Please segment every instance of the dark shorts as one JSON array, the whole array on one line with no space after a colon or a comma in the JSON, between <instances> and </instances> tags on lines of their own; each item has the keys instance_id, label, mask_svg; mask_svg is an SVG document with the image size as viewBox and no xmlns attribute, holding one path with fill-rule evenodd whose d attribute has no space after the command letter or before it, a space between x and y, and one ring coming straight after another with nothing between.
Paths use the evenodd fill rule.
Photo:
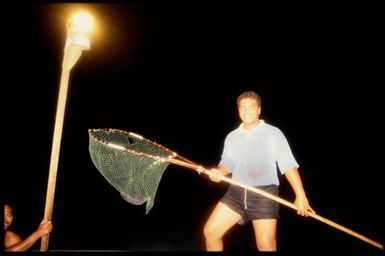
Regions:
<instances>
[{"instance_id":1,"label":"dark shorts","mask_svg":"<svg viewBox=\"0 0 385 256\"><path fill-rule=\"evenodd\" d=\"M239 224L242 224L251 220L260 219L279 219L279 203L273 200L261 195L257 193L238 186L230 185L229 189L222 198L220 201L236 212L242 216L242 219ZM258 186L255 188L261 189L278 197L279 193L278 185L269 185L267 186Z\"/></svg>"}]
</instances>

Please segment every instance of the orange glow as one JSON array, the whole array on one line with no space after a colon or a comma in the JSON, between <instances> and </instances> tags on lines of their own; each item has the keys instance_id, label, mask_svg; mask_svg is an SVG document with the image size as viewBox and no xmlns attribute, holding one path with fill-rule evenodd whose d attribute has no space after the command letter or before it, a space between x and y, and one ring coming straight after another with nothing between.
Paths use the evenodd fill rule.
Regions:
<instances>
[{"instance_id":1,"label":"orange glow","mask_svg":"<svg viewBox=\"0 0 385 256\"><path fill-rule=\"evenodd\" d=\"M90 33L93 29L93 24L94 20L92 16L87 12L83 11L80 11L71 17L70 22L69 20L68 28L72 29L78 33L85 34L86 34Z\"/></svg>"}]
</instances>

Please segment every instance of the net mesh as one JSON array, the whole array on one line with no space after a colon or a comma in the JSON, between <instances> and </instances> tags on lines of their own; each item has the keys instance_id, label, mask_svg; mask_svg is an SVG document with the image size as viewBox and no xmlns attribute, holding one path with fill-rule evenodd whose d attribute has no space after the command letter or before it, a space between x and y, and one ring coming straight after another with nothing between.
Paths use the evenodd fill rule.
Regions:
<instances>
[{"instance_id":1,"label":"net mesh","mask_svg":"<svg viewBox=\"0 0 385 256\"><path fill-rule=\"evenodd\" d=\"M127 132L115 129L93 129L89 131L89 150L92 161L96 168L113 187L120 192L120 195L128 202L135 205L140 205L146 203L146 214L150 211L153 206L156 193L161 178L169 163L161 159L171 157L173 152L159 145L132 133ZM151 158L145 155L155 156Z\"/></svg>"}]
</instances>

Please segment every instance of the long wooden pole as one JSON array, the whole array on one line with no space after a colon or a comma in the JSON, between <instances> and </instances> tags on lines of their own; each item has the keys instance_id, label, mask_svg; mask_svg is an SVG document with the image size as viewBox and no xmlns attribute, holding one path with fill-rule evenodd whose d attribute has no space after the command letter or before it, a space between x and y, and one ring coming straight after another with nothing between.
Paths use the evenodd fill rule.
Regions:
<instances>
[{"instance_id":1,"label":"long wooden pole","mask_svg":"<svg viewBox=\"0 0 385 256\"><path fill-rule=\"evenodd\" d=\"M313 218L333 227L364 241L382 250L384 249L384 246L380 243L366 237L358 233L335 222L309 211L308 215ZM248 190L259 194L275 201L295 210L298 208L292 203L286 200L274 195L257 188L243 184L225 176L221 176L221 180L230 184L241 187ZM203 173L209 176L211 175L211 171L204 168L190 161L190 160L186 161L186 159L178 155L176 158L161 158L152 156L144 153L140 153L139 155L141 155L156 159L165 161L188 168L193 169L199 172L199 173ZM138 153L127 149L125 150L130 152L138 154Z\"/></svg>"},{"instance_id":2,"label":"long wooden pole","mask_svg":"<svg viewBox=\"0 0 385 256\"><path fill-rule=\"evenodd\" d=\"M52 217L53 207L57 173L60 151L61 141L64 121L69 78L70 71L73 66L80 57L82 49L80 46L74 45L69 45L64 51L64 55L62 67L61 79L58 98L54 130L49 172L48 182L46 194L46 198L44 216L44 220L51 221ZM49 234L42 237L40 251L47 251L49 242Z\"/></svg>"}]
</instances>

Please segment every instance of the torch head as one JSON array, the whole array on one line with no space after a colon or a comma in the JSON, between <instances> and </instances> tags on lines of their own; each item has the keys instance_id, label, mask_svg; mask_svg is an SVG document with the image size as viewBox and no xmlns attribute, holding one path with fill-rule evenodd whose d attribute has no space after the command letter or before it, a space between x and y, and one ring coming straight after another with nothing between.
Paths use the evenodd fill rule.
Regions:
<instances>
[{"instance_id":1,"label":"torch head","mask_svg":"<svg viewBox=\"0 0 385 256\"><path fill-rule=\"evenodd\" d=\"M83 50L89 50L90 48L90 40L88 36L91 31L92 31L93 21L93 17L89 14L86 12L80 12L71 17L71 18L68 23L67 28L67 32L66 47L67 47L71 45L76 45L80 46Z\"/></svg>"}]
</instances>

